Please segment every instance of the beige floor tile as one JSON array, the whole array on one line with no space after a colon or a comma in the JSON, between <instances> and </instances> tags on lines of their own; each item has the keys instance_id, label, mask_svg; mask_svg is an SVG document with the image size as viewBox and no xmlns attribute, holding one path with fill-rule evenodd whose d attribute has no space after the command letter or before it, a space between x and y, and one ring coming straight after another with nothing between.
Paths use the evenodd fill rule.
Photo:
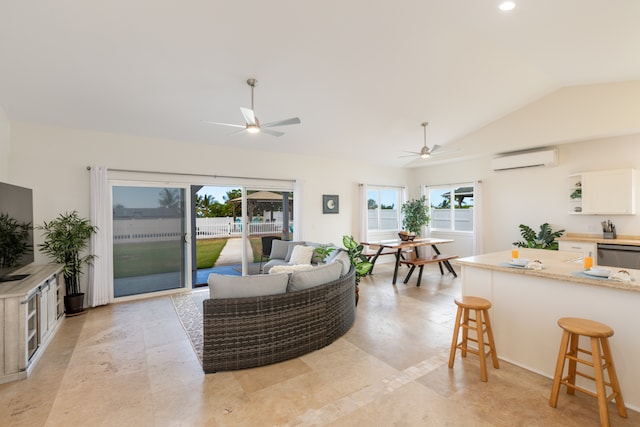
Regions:
<instances>
[{"instance_id":1,"label":"beige floor tile","mask_svg":"<svg viewBox=\"0 0 640 427\"><path fill-rule=\"evenodd\" d=\"M449 274L442 276L436 266L426 267L420 288L415 286L416 276L406 285L401 283L407 270L401 270L399 284L391 286L392 264L378 264L374 275L362 279L356 323L343 337L325 348L292 360L259 368L205 375L187 337L178 320L170 297L158 297L90 309L86 314L66 319L29 379L0 385L0 426L118 426L377 426L575 426L598 425L597 402L585 395L567 396L563 389L557 409L548 406L551 380L502 361L498 370L489 367L489 382L480 382L477 355L462 359L458 353L454 368L447 368L448 355L456 307L452 299L460 293L460 281ZM640 426L640 414L630 410L628 419L620 418L611 403L610 416L613 426Z\"/></svg>"}]
</instances>

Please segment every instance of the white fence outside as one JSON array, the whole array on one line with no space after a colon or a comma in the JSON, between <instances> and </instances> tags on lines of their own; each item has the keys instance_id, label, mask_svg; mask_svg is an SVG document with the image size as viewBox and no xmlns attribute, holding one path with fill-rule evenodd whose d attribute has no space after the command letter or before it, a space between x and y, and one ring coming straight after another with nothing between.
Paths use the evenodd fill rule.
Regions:
<instances>
[{"instance_id":1,"label":"white fence outside","mask_svg":"<svg viewBox=\"0 0 640 427\"><path fill-rule=\"evenodd\" d=\"M114 243L124 243L178 240L184 238L180 230L181 220L177 218L159 218L157 219L122 219L113 221L113 235ZM242 225L238 222L234 222L232 217L225 218L196 218L196 239L216 238L238 236L242 235ZM282 221L275 220L271 222L253 222L248 225L248 235L281 234L283 226Z\"/></svg>"}]
</instances>

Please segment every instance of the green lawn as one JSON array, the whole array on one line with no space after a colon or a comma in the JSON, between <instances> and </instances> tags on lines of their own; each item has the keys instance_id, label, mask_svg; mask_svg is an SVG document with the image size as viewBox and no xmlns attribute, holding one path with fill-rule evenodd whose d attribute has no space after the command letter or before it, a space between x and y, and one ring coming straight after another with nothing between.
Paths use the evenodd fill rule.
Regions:
<instances>
[{"instance_id":1,"label":"green lawn","mask_svg":"<svg viewBox=\"0 0 640 427\"><path fill-rule=\"evenodd\" d=\"M163 273L180 271L180 262L182 242L178 241L166 242L124 243L114 245L114 278L132 277ZM212 268L218 259L222 250L226 244L227 238L217 239L199 239L196 243L196 257L198 269ZM253 251L253 262L259 262L262 249L261 237L250 238L251 247Z\"/></svg>"},{"instance_id":2,"label":"green lawn","mask_svg":"<svg viewBox=\"0 0 640 427\"><path fill-rule=\"evenodd\" d=\"M222 238L218 239L200 239L196 241L196 246L197 268L199 269L212 268L215 264L228 239L226 238Z\"/></svg>"}]
</instances>

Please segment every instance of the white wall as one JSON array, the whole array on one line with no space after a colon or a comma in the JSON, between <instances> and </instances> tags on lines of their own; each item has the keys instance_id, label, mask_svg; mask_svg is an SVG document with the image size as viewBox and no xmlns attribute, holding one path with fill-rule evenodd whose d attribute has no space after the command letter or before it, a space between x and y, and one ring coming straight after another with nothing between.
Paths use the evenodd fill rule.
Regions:
<instances>
[{"instance_id":1,"label":"white wall","mask_svg":"<svg viewBox=\"0 0 640 427\"><path fill-rule=\"evenodd\" d=\"M10 136L10 123L1 105L0 106L0 180L5 182L9 180L9 170Z\"/></svg>"},{"instance_id":2,"label":"white wall","mask_svg":"<svg viewBox=\"0 0 640 427\"><path fill-rule=\"evenodd\" d=\"M640 236L640 222L637 215L598 216L594 215L570 215L568 200L568 174L579 172L632 167L640 170L640 134L602 139L559 145L559 165L555 167L540 167L497 172L491 170L489 157L457 163L437 165L414 170L411 181L434 185L438 184L468 182L479 178L483 183L484 250L488 252L508 249L513 241L520 240L518 224L526 224L537 230L542 223L549 222L554 230L561 229L574 233L597 234L601 232L599 225L601 220L610 219L617 225L618 235Z\"/></svg>"},{"instance_id":3,"label":"white wall","mask_svg":"<svg viewBox=\"0 0 640 427\"><path fill-rule=\"evenodd\" d=\"M406 185L409 172L398 168L374 168L348 160L341 161L281 153L255 152L176 141L171 141L20 123L11 123L12 141L10 158L11 170L10 181L34 189L34 223L38 224L55 217L61 212L77 209L82 216L89 216L89 172L85 169L89 165L99 165L114 169L124 169L269 178L294 179L303 181L303 211L302 236L308 240L341 244L343 234L358 234L358 183L383 183L390 185ZM340 196L340 214L322 214L322 194L336 194ZM36 262L49 262L42 256L36 253ZM36 244L40 243L40 237L36 232Z\"/></svg>"}]
</instances>

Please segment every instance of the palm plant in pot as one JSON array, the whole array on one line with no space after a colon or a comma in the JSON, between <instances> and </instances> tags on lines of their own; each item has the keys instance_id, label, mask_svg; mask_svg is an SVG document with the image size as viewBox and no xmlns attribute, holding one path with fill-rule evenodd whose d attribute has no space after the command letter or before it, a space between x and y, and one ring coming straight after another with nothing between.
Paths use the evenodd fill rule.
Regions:
<instances>
[{"instance_id":1,"label":"palm plant in pot","mask_svg":"<svg viewBox=\"0 0 640 427\"><path fill-rule=\"evenodd\" d=\"M64 299L66 312L70 314L78 313L83 311L84 295L81 291L80 280L84 264L90 263L96 257L91 254L81 256L81 252L85 251L89 245L90 237L98 231L97 227L91 225L88 219L80 218L77 211L61 214L51 222L46 222L37 228L43 231L44 243L38 245L41 251L52 258L53 262L64 264L63 272L66 294Z\"/></svg>"},{"instance_id":2,"label":"palm plant in pot","mask_svg":"<svg viewBox=\"0 0 640 427\"><path fill-rule=\"evenodd\" d=\"M398 233L400 238L403 240L412 240L417 236L419 236L423 226L428 225L430 220L429 209L425 196L423 196L418 199L409 200L402 205L401 210L403 217L402 226L403 224L403 231Z\"/></svg>"}]
</instances>

